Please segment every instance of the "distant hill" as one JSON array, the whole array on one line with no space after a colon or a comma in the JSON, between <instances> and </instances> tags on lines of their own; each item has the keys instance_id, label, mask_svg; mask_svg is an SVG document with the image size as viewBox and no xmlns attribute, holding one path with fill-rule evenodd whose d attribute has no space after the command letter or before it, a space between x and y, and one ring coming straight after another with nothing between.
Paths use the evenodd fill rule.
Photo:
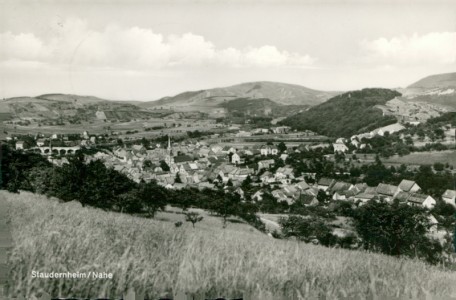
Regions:
<instances>
[{"instance_id":1,"label":"distant hill","mask_svg":"<svg viewBox=\"0 0 456 300\"><path fill-rule=\"evenodd\" d=\"M311 106L319 104L338 94L337 92L327 92L310 89L302 86L290 84L262 81L264 82L252 82L235 85L227 87L187 92L171 97L166 97L156 101L146 102L139 105L146 108L161 106L183 107L187 106L202 107L213 107L232 100L240 98L249 99L268 99L278 104L287 105L306 105Z\"/></svg>"},{"instance_id":2,"label":"distant hill","mask_svg":"<svg viewBox=\"0 0 456 300\"><path fill-rule=\"evenodd\" d=\"M430 75L408 86L408 88L423 88L427 89L432 88L439 88L452 87L456 88L456 73L446 73L444 74Z\"/></svg>"},{"instance_id":3,"label":"distant hill","mask_svg":"<svg viewBox=\"0 0 456 300\"><path fill-rule=\"evenodd\" d=\"M408 86L403 92L405 99L416 102L422 102L441 106L449 110L456 111L456 73L448 73L444 74L440 74L428 76Z\"/></svg>"},{"instance_id":4,"label":"distant hill","mask_svg":"<svg viewBox=\"0 0 456 300\"><path fill-rule=\"evenodd\" d=\"M399 92L387 89L372 88L349 92L336 96L321 104L313 107L308 110L284 119L279 123L301 130L307 129L332 137L349 137L358 133L372 130L376 128L388 125L396 122L395 116L383 116L382 110L376 107L378 105L384 105L390 100L401 95Z\"/></svg>"},{"instance_id":5,"label":"distant hill","mask_svg":"<svg viewBox=\"0 0 456 300\"><path fill-rule=\"evenodd\" d=\"M83 121L88 121L98 119L119 120L127 120L139 118L147 118L155 114L131 103L119 101L111 101L91 96L85 96L62 94L47 94L34 97L19 97L11 98L0 101L0 112L2 115L1 119L6 120L10 119L33 120L40 122L50 122L54 121L76 123Z\"/></svg>"}]
</instances>

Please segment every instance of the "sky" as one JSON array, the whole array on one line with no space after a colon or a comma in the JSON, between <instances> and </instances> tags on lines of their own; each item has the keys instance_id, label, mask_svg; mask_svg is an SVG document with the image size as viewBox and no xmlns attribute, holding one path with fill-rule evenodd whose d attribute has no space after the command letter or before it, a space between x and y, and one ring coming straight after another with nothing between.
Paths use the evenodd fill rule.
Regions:
<instances>
[{"instance_id":1,"label":"sky","mask_svg":"<svg viewBox=\"0 0 456 300\"><path fill-rule=\"evenodd\" d=\"M253 81L273 81L303 85L310 88L329 91L344 91L372 87L396 88L406 86L428 75L456 71L456 1L368 0L342 0L338 1L296 0L170 0L164 1L128 0L27 0L0 0L0 97L33 96L48 93L66 93L96 96L109 99L150 101L187 91L226 86Z\"/></svg>"}]
</instances>

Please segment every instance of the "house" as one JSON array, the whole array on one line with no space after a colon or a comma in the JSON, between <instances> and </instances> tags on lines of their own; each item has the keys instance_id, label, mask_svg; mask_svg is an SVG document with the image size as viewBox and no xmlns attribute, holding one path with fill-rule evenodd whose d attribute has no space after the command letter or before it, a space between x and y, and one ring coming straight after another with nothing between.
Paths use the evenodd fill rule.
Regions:
<instances>
[{"instance_id":1,"label":"house","mask_svg":"<svg viewBox=\"0 0 456 300\"><path fill-rule=\"evenodd\" d=\"M17 141L15 147L16 150L23 150L25 146L25 142L23 141Z\"/></svg>"},{"instance_id":2,"label":"house","mask_svg":"<svg viewBox=\"0 0 456 300\"><path fill-rule=\"evenodd\" d=\"M256 201L260 201L264 199L263 198L264 192L261 190L259 190L252 195L252 200Z\"/></svg>"},{"instance_id":3,"label":"house","mask_svg":"<svg viewBox=\"0 0 456 300\"><path fill-rule=\"evenodd\" d=\"M290 204L292 203L291 199L289 199L287 195L281 190L279 189L280 190L276 190L272 191L272 193L273 197L277 199L277 201L285 201L289 203Z\"/></svg>"},{"instance_id":4,"label":"house","mask_svg":"<svg viewBox=\"0 0 456 300\"><path fill-rule=\"evenodd\" d=\"M343 143L333 143L334 153L344 153L348 151L349 150L347 146Z\"/></svg>"},{"instance_id":5,"label":"house","mask_svg":"<svg viewBox=\"0 0 456 300\"><path fill-rule=\"evenodd\" d=\"M241 187L239 187L233 192L236 193L240 196L240 198L244 200L245 198L245 194Z\"/></svg>"},{"instance_id":6,"label":"house","mask_svg":"<svg viewBox=\"0 0 456 300\"><path fill-rule=\"evenodd\" d=\"M275 182L275 180L274 176L271 172L267 171L261 175L260 178L260 179L263 183L264 184L269 184L273 182Z\"/></svg>"},{"instance_id":7,"label":"house","mask_svg":"<svg viewBox=\"0 0 456 300\"><path fill-rule=\"evenodd\" d=\"M254 170L250 168L237 168L228 174L231 179L243 181L244 180L249 176L254 174Z\"/></svg>"},{"instance_id":8,"label":"house","mask_svg":"<svg viewBox=\"0 0 456 300\"><path fill-rule=\"evenodd\" d=\"M360 205L362 205L371 200L375 199L376 197L376 195L372 193L366 193L362 192L364 193L360 193L354 196L354 201Z\"/></svg>"},{"instance_id":9,"label":"house","mask_svg":"<svg viewBox=\"0 0 456 300\"><path fill-rule=\"evenodd\" d=\"M284 186L282 190L287 196L287 197L292 199L294 200L298 198L301 193L295 186Z\"/></svg>"},{"instance_id":10,"label":"house","mask_svg":"<svg viewBox=\"0 0 456 300\"><path fill-rule=\"evenodd\" d=\"M421 206L426 208L431 209L435 206L436 202L436 201L432 196L428 195L415 193L411 193L407 200L408 204L412 206Z\"/></svg>"},{"instance_id":11,"label":"house","mask_svg":"<svg viewBox=\"0 0 456 300\"><path fill-rule=\"evenodd\" d=\"M210 189L215 189L215 185L211 183L207 182L201 182L199 183L198 184L198 188L199 190Z\"/></svg>"},{"instance_id":12,"label":"house","mask_svg":"<svg viewBox=\"0 0 456 300\"><path fill-rule=\"evenodd\" d=\"M36 142L37 146L39 147L43 147L45 144L46 140L44 139L38 139Z\"/></svg>"},{"instance_id":13,"label":"house","mask_svg":"<svg viewBox=\"0 0 456 300\"><path fill-rule=\"evenodd\" d=\"M383 198L387 201L392 201L395 197L400 191L399 187L393 185L380 183L377 187L376 189L376 193L382 198Z\"/></svg>"},{"instance_id":14,"label":"house","mask_svg":"<svg viewBox=\"0 0 456 300\"><path fill-rule=\"evenodd\" d=\"M258 162L258 170L264 169L268 169L272 166L274 165L274 160L272 159L268 159L270 160L262 160Z\"/></svg>"},{"instance_id":15,"label":"house","mask_svg":"<svg viewBox=\"0 0 456 300\"><path fill-rule=\"evenodd\" d=\"M291 127L287 126L281 126L273 128L272 129L273 133L280 134L288 133L290 131Z\"/></svg>"},{"instance_id":16,"label":"house","mask_svg":"<svg viewBox=\"0 0 456 300\"><path fill-rule=\"evenodd\" d=\"M319 189L326 191L335 184L336 181L333 179L323 177L323 178L320 179L317 184Z\"/></svg>"},{"instance_id":17,"label":"house","mask_svg":"<svg viewBox=\"0 0 456 300\"><path fill-rule=\"evenodd\" d=\"M393 124L389 125L377 129L371 132L371 136L380 135L380 136L384 136L386 132L390 133L391 134L395 132L397 132L405 128L404 126L398 123Z\"/></svg>"},{"instance_id":18,"label":"house","mask_svg":"<svg viewBox=\"0 0 456 300\"><path fill-rule=\"evenodd\" d=\"M242 163L241 162L241 156L237 153L233 153L231 157L231 163L236 164Z\"/></svg>"},{"instance_id":19,"label":"house","mask_svg":"<svg viewBox=\"0 0 456 300\"><path fill-rule=\"evenodd\" d=\"M265 156L268 155L277 155L278 153L278 148L276 146L272 145L263 145L260 149L260 153Z\"/></svg>"},{"instance_id":20,"label":"house","mask_svg":"<svg viewBox=\"0 0 456 300\"><path fill-rule=\"evenodd\" d=\"M340 192L338 193L350 190L354 187L352 184L345 182L339 181L341 182L337 182L330 187L329 188L328 190L333 193Z\"/></svg>"},{"instance_id":21,"label":"house","mask_svg":"<svg viewBox=\"0 0 456 300\"><path fill-rule=\"evenodd\" d=\"M353 188L350 190L352 190L357 194L364 192L368 187L366 183L358 183L356 184L355 184Z\"/></svg>"},{"instance_id":22,"label":"house","mask_svg":"<svg viewBox=\"0 0 456 300\"><path fill-rule=\"evenodd\" d=\"M178 155L180 156L175 156L174 158L174 162L177 164L182 164L188 162L193 162L193 158L187 155Z\"/></svg>"},{"instance_id":23,"label":"house","mask_svg":"<svg viewBox=\"0 0 456 300\"><path fill-rule=\"evenodd\" d=\"M142 145L134 145L133 144L132 149L135 153L139 153L144 154L146 153L146 148Z\"/></svg>"},{"instance_id":24,"label":"house","mask_svg":"<svg viewBox=\"0 0 456 300\"><path fill-rule=\"evenodd\" d=\"M319 204L319 202L315 196L307 194L301 194L298 200L306 206L315 206Z\"/></svg>"},{"instance_id":25,"label":"house","mask_svg":"<svg viewBox=\"0 0 456 300\"><path fill-rule=\"evenodd\" d=\"M414 193L418 192L421 189L418 184L414 181L403 179L405 180L402 180L398 187L399 187L400 190L405 192Z\"/></svg>"},{"instance_id":26,"label":"house","mask_svg":"<svg viewBox=\"0 0 456 300\"><path fill-rule=\"evenodd\" d=\"M353 199L356 194L353 190L339 190L341 191L337 191L333 194L332 199L336 201L341 200L346 200Z\"/></svg>"},{"instance_id":27,"label":"house","mask_svg":"<svg viewBox=\"0 0 456 300\"><path fill-rule=\"evenodd\" d=\"M293 179L294 177L294 175L293 168L292 168L288 166L284 166L286 167L282 167L278 168L275 174L275 176L276 180L289 179Z\"/></svg>"},{"instance_id":28,"label":"house","mask_svg":"<svg viewBox=\"0 0 456 300\"><path fill-rule=\"evenodd\" d=\"M456 206L456 190L448 190L450 189L446 190L442 196L442 200L445 202L454 206Z\"/></svg>"},{"instance_id":29,"label":"house","mask_svg":"<svg viewBox=\"0 0 456 300\"><path fill-rule=\"evenodd\" d=\"M303 181L301 181L295 184L295 187L300 190L303 191L304 191L310 188L310 187L304 179Z\"/></svg>"},{"instance_id":30,"label":"house","mask_svg":"<svg viewBox=\"0 0 456 300\"><path fill-rule=\"evenodd\" d=\"M438 225L439 223L437 219L431 214L428 217L429 225L428 232L431 233L436 233L438 230Z\"/></svg>"}]
</instances>

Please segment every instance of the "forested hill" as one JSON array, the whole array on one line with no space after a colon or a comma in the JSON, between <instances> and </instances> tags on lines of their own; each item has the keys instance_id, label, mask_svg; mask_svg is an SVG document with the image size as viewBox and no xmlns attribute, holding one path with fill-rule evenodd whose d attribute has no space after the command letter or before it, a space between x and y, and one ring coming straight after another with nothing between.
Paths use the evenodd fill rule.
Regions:
<instances>
[{"instance_id":1,"label":"forested hill","mask_svg":"<svg viewBox=\"0 0 456 300\"><path fill-rule=\"evenodd\" d=\"M355 134L362 132L370 131L376 128L388 125L396 122L396 118L392 116L383 116L382 111L375 105L382 105L392 99L401 95L400 93L389 89L370 88L356 91L352 91L336 96L321 104L313 107L306 111L289 117L283 120L281 124L289 126L295 129L303 130L306 129L314 131L321 134L333 137L349 137Z\"/></svg>"}]
</instances>

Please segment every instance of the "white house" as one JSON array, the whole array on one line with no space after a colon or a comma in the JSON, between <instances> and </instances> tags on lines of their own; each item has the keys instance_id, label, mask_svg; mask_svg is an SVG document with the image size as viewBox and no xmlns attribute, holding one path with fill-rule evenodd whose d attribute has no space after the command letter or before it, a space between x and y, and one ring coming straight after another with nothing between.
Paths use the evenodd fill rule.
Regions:
<instances>
[{"instance_id":1,"label":"white house","mask_svg":"<svg viewBox=\"0 0 456 300\"><path fill-rule=\"evenodd\" d=\"M24 141L17 141L16 144L15 148L17 149L15 150L22 150L24 149L24 145L25 145Z\"/></svg>"},{"instance_id":2,"label":"white house","mask_svg":"<svg viewBox=\"0 0 456 300\"><path fill-rule=\"evenodd\" d=\"M341 153L347 152L349 150L347 146L343 143L333 143L334 153L338 152Z\"/></svg>"},{"instance_id":3,"label":"white house","mask_svg":"<svg viewBox=\"0 0 456 300\"><path fill-rule=\"evenodd\" d=\"M231 157L231 163L236 164L242 163L241 162L241 158L239 154L237 153L233 153Z\"/></svg>"},{"instance_id":4,"label":"white house","mask_svg":"<svg viewBox=\"0 0 456 300\"><path fill-rule=\"evenodd\" d=\"M450 189L446 190L442 196L442 200L445 202L454 206L456 206L456 190L448 190Z\"/></svg>"},{"instance_id":5,"label":"white house","mask_svg":"<svg viewBox=\"0 0 456 300\"><path fill-rule=\"evenodd\" d=\"M267 145L263 145L260 149L261 156L262 155L277 155L278 153L278 148L275 146Z\"/></svg>"},{"instance_id":6,"label":"white house","mask_svg":"<svg viewBox=\"0 0 456 300\"><path fill-rule=\"evenodd\" d=\"M415 181L413 181L403 179L399 185L399 189L402 191L411 193L415 193L422 189L420 187Z\"/></svg>"},{"instance_id":7,"label":"white house","mask_svg":"<svg viewBox=\"0 0 456 300\"><path fill-rule=\"evenodd\" d=\"M431 209L436 205L436 200L432 197L429 195L422 194L418 194L414 193L415 194L410 194L410 195L407 200L408 204L414 206L421 206L426 208Z\"/></svg>"},{"instance_id":8,"label":"white house","mask_svg":"<svg viewBox=\"0 0 456 300\"><path fill-rule=\"evenodd\" d=\"M265 169L269 169L273 164L274 166L274 160L272 159L268 159L270 160L262 160L258 162L258 170Z\"/></svg>"}]
</instances>

